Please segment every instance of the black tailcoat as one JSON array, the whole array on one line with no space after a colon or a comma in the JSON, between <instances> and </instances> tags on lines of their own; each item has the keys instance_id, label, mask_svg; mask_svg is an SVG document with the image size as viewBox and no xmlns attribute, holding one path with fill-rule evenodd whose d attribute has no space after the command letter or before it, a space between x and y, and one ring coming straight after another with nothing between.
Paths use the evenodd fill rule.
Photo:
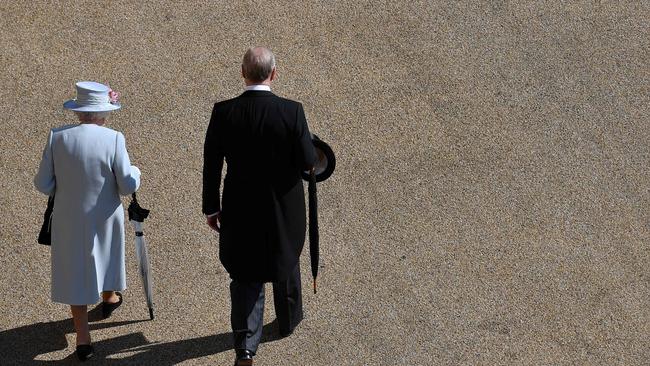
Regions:
<instances>
[{"instance_id":1,"label":"black tailcoat","mask_svg":"<svg viewBox=\"0 0 650 366\"><path fill-rule=\"evenodd\" d=\"M304 192L300 171L309 169L315 162L316 156L303 109L300 103L279 97L268 91L247 91L238 97L215 104L206 136L204 149L203 188L203 214L213 214L221 209L221 226L219 252L220 260L232 278L242 281L285 281L297 263L305 241L306 218ZM227 164L222 201L220 201L220 185L224 157Z\"/></svg>"}]
</instances>

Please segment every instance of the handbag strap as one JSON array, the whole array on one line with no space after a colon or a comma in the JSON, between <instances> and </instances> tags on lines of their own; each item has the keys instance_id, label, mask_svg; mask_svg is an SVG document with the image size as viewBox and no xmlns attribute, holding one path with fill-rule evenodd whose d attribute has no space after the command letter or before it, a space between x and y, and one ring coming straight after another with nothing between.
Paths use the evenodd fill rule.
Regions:
<instances>
[{"instance_id":1,"label":"handbag strap","mask_svg":"<svg viewBox=\"0 0 650 366\"><path fill-rule=\"evenodd\" d=\"M48 197L48 201L46 209L46 213L49 214L53 211L55 195L53 193L53 195Z\"/></svg>"}]
</instances>

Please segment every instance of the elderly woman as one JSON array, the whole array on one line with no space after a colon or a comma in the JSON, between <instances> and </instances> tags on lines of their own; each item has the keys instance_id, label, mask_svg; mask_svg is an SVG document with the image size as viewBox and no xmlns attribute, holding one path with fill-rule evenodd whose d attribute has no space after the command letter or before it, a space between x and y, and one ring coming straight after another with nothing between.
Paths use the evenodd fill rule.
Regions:
<instances>
[{"instance_id":1,"label":"elderly woman","mask_svg":"<svg viewBox=\"0 0 650 366\"><path fill-rule=\"evenodd\" d=\"M89 333L87 305L96 303L102 298L102 314L105 319L122 303L121 291L126 289L124 253L124 212L119 195L127 195L137 191L140 181L140 170L130 164L124 137L121 133L104 126L109 112L121 108L117 101L117 94L103 84L85 81L76 83L77 98L64 103L64 108L75 112L80 123L52 129L49 134L38 172L34 179L35 186L42 193L55 197L51 226L51 295L53 301L70 305L76 333L76 354L82 361L92 356L93 350Z\"/></svg>"}]
</instances>

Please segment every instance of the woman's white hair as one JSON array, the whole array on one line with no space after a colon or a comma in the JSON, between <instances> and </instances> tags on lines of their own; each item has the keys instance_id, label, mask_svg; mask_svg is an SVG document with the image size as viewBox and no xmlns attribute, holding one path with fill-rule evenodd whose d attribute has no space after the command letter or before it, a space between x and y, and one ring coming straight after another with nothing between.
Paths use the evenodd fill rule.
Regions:
<instances>
[{"instance_id":1,"label":"woman's white hair","mask_svg":"<svg viewBox=\"0 0 650 366\"><path fill-rule=\"evenodd\" d=\"M105 120L110 114L110 111L105 111L101 112L75 112L79 120L83 122L93 122Z\"/></svg>"}]
</instances>

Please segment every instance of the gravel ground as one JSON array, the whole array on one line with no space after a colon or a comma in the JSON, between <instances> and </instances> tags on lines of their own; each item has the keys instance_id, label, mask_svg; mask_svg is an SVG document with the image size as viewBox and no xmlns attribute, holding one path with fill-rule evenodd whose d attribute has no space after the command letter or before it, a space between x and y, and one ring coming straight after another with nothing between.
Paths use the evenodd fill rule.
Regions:
<instances>
[{"instance_id":1,"label":"gravel ground","mask_svg":"<svg viewBox=\"0 0 650 366\"><path fill-rule=\"evenodd\" d=\"M650 360L650 234L649 30L650 8L647 3L592 1L570 2L379 1L174 1L0 1L0 202L4 213L0 219L0 364L73 363L74 338L68 307L49 301L49 249L35 243L46 200L31 185L49 128L75 122L61 104L74 95L74 81L87 79L105 82L122 93L123 110L111 115L110 126L124 132L132 161L144 171L139 200L153 212L145 227L154 271L157 320L146 321L148 315L136 271L131 231L127 236L128 288L123 307L108 321L91 323L97 355L92 364L183 365L230 365L233 355L230 349L228 277L217 260L217 239L205 224L200 209L202 144L213 102L238 95L244 86L239 76L242 55L248 46L267 45L277 54L279 78L273 88L277 94L304 102L310 127L337 151L337 172L319 187L322 256L318 295L311 294L307 255L303 255L303 278L306 319L289 339L277 339L271 301L267 301L265 336L255 361L259 365L556 365L560 364L641 365Z\"/></svg>"}]
</instances>

